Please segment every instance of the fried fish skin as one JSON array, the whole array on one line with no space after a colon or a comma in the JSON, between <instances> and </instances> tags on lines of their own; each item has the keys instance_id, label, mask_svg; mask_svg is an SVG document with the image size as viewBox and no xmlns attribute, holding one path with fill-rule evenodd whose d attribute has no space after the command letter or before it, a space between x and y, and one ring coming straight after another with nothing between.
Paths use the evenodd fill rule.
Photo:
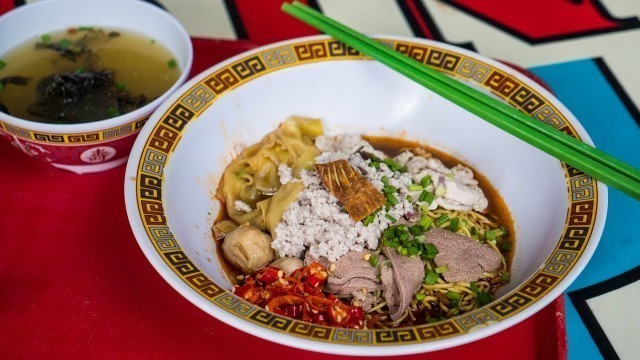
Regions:
<instances>
[{"instance_id":1,"label":"fried fish skin","mask_svg":"<svg viewBox=\"0 0 640 360\"><path fill-rule=\"evenodd\" d=\"M365 178L345 160L339 160L331 162L318 164L314 165L319 174L324 185L343 205L347 212L354 221L360 221L377 210L386 203L386 198Z\"/></svg>"}]
</instances>

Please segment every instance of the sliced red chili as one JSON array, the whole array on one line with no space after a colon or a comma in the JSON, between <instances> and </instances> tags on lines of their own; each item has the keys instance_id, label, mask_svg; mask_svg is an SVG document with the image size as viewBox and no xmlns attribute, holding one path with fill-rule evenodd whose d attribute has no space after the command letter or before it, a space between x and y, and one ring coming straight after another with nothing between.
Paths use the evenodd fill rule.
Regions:
<instances>
[{"instance_id":1,"label":"sliced red chili","mask_svg":"<svg viewBox=\"0 0 640 360\"><path fill-rule=\"evenodd\" d=\"M252 276L245 277L243 286L235 286L234 294L258 306L264 307L273 313L317 324L354 328L362 328L364 319L362 308L348 306L332 294L326 295L321 291L323 284L327 281L328 274L325 267L318 263L314 263L306 267L295 271L291 276L283 277L282 272L276 268L268 267L257 272ZM367 324L376 322L370 320Z\"/></svg>"},{"instance_id":2,"label":"sliced red chili","mask_svg":"<svg viewBox=\"0 0 640 360\"><path fill-rule=\"evenodd\" d=\"M316 312L318 313L311 312L311 322L315 324L324 325L328 325L327 318L326 314L321 312Z\"/></svg>"},{"instance_id":3,"label":"sliced red chili","mask_svg":"<svg viewBox=\"0 0 640 360\"><path fill-rule=\"evenodd\" d=\"M349 318L348 327L353 328L359 328L364 325L364 313L361 307L359 306L354 306L349 308L348 312L349 314Z\"/></svg>"},{"instance_id":4,"label":"sliced red chili","mask_svg":"<svg viewBox=\"0 0 640 360\"><path fill-rule=\"evenodd\" d=\"M328 310L327 313L330 319L332 324L339 326L344 326L348 324L349 320L349 312L347 306L341 302L335 302L328 306Z\"/></svg>"},{"instance_id":5,"label":"sliced red chili","mask_svg":"<svg viewBox=\"0 0 640 360\"><path fill-rule=\"evenodd\" d=\"M309 296L305 299L310 308L313 310L324 312L327 311L327 307L332 304L335 303L331 300L318 296Z\"/></svg>"},{"instance_id":6,"label":"sliced red chili","mask_svg":"<svg viewBox=\"0 0 640 360\"><path fill-rule=\"evenodd\" d=\"M301 297L293 295L285 295L283 296L275 297L268 302L267 306L269 311L271 311L277 314L286 316L293 317L293 315L300 315L302 312L302 308L305 304L305 300Z\"/></svg>"},{"instance_id":7,"label":"sliced red chili","mask_svg":"<svg viewBox=\"0 0 640 360\"><path fill-rule=\"evenodd\" d=\"M278 280L282 275L282 271L276 268L272 267L267 267L259 272L256 276L256 280L257 280L265 284L270 284Z\"/></svg>"}]
</instances>

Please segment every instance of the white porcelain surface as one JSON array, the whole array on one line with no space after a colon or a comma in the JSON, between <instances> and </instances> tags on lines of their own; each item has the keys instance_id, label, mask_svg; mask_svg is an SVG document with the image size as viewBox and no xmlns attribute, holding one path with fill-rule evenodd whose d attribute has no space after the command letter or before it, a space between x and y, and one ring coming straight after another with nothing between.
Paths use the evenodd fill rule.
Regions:
<instances>
[{"instance_id":1,"label":"white porcelain surface","mask_svg":"<svg viewBox=\"0 0 640 360\"><path fill-rule=\"evenodd\" d=\"M557 243L565 224L568 205L567 185L563 168L557 160L481 120L453 104L374 61L332 61L297 66L262 76L222 96L198 118L191 121L164 171L163 201L171 231L191 260L216 283L230 285L218 264L210 229L219 207L219 203L212 198L225 165L243 146L254 143L292 114L322 119L327 133L349 132L402 137L436 147L465 161L484 174L503 197L515 220L517 242L511 284L500 290L501 295L521 284L541 267ZM128 164L125 197L132 227L143 250L151 262L169 283L188 299L205 311L231 325L260 337L287 345L321 352L358 355L388 355L431 351L458 345L485 337L515 324L536 312L560 295L585 265L598 242L606 215L607 194L606 187L600 183L598 217L587 251L566 279L539 301L517 315L467 334L423 344L395 346L347 346L310 341L271 331L235 317L211 304L185 285L166 265L157 254L143 229L137 212L134 180L143 143L162 112L188 88L225 63L200 74L168 100L153 116L136 143ZM504 65L477 55L472 55L492 65L503 69L520 80L526 82L553 102L573 124L585 141L590 142L588 135L568 110L540 86ZM455 50L467 54L473 54L461 49ZM411 41L431 43L427 41L411 39Z\"/></svg>"}]
</instances>

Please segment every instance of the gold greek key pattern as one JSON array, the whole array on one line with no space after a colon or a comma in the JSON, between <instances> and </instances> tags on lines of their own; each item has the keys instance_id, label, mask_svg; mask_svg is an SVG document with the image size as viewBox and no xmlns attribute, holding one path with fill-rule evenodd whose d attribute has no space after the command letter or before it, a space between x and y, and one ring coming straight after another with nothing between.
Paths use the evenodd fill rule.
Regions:
<instances>
[{"instance_id":1,"label":"gold greek key pattern","mask_svg":"<svg viewBox=\"0 0 640 360\"><path fill-rule=\"evenodd\" d=\"M295 334L302 335L305 337L317 338L318 339L328 340L331 336L332 331L329 327L324 327L304 322L294 322L290 329L290 332Z\"/></svg>"},{"instance_id":2,"label":"gold greek key pattern","mask_svg":"<svg viewBox=\"0 0 640 360\"><path fill-rule=\"evenodd\" d=\"M498 315L504 317L513 314L517 312L523 307L532 302L532 298L526 296L518 292L507 296L499 302L489 306L489 309Z\"/></svg>"},{"instance_id":3,"label":"gold greek key pattern","mask_svg":"<svg viewBox=\"0 0 640 360\"><path fill-rule=\"evenodd\" d=\"M193 90L182 99L181 103L187 108L195 112L202 110L205 105L212 100L215 96L211 90L202 85L197 85Z\"/></svg>"},{"instance_id":4,"label":"gold greek key pattern","mask_svg":"<svg viewBox=\"0 0 640 360\"><path fill-rule=\"evenodd\" d=\"M571 195L573 201L579 201L593 199L594 179L584 173L583 175L575 177L570 179L571 183L573 189Z\"/></svg>"},{"instance_id":5,"label":"gold greek key pattern","mask_svg":"<svg viewBox=\"0 0 640 360\"><path fill-rule=\"evenodd\" d=\"M244 301L230 293L223 293L222 295L214 299L214 302L218 303L222 307L234 313L243 317L249 316L256 308L255 306Z\"/></svg>"},{"instance_id":6,"label":"gold greek key pattern","mask_svg":"<svg viewBox=\"0 0 640 360\"><path fill-rule=\"evenodd\" d=\"M139 213L150 240L167 265L192 288L214 304L250 322L278 331L309 339L333 343L361 345L379 344L383 345L404 344L438 340L470 331L473 327L507 318L520 312L557 285L580 258L588 243L596 214L598 195L595 182L579 171L565 165L568 183L569 210L565 230L544 268L519 287L492 304L455 318L432 324L413 327L382 330L333 329L281 317L245 302L213 282L197 268L182 250L167 225L162 200L163 169L188 123L197 119L200 113L225 93L266 73L315 61L329 61L333 59L365 60L369 58L332 39L294 43L253 53L219 69L187 91L179 100L175 102L154 127L141 155L136 182ZM444 72L473 80L523 111L579 139L575 129L557 109L541 94L501 70L479 60L445 49L418 43L385 39L380 42Z\"/></svg>"},{"instance_id":7,"label":"gold greek key pattern","mask_svg":"<svg viewBox=\"0 0 640 360\"><path fill-rule=\"evenodd\" d=\"M379 344L392 343L397 343L414 342L418 340L417 334L414 329L406 328L399 328L401 329L378 330L374 331L375 337L375 342Z\"/></svg>"},{"instance_id":8,"label":"gold greek key pattern","mask_svg":"<svg viewBox=\"0 0 640 360\"><path fill-rule=\"evenodd\" d=\"M474 327L485 324L488 322L491 322L499 320L498 316L486 309L480 309L480 311L476 311L469 314L466 314L456 318L456 323L464 332L468 331Z\"/></svg>"},{"instance_id":9,"label":"gold greek key pattern","mask_svg":"<svg viewBox=\"0 0 640 360\"><path fill-rule=\"evenodd\" d=\"M178 250L179 247L172 234L168 226L164 225L165 226L149 226L149 229L151 236L157 247L164 251L171 250Z\"/></svg>"},{"instance_id":10,"label":"gold greek key pattern","mask_svg":"<svg viewBox=\"0 0 640 360\"><path fill-rule=\"evenodd\" d=\"M421 326L416 329L418 336L421 341L430 340L434 340L440 338L444 338L452 336L461 333L462 331L454 321L448 320L443 322L425 326Z\"/></svg>"},{"instance_id":11,"label":"gold greek key pattern","mask_svg":"<svg viewBox=\"0 0 640 360\"><path fill-rule=\"evenodd\" d=\"M539 272L532 277L521 289L521 292L532 298L538 298L545 294L551 286L557 283L559 279L558 276L542 273L544 272Z\"/></svg>"},{"instance_id":12,"label":"gold greek key pattern","mask_svg":"<svg viewBox=\"0 0 640 360\"><path fill-rule=\"evenodd\" d=\"M544 271L548 273L560 276L565 274L572 266L575 262L576 256L577 258L577 253L575 252L556 250L552 255L550 261L544 266Z\"/></svg>"},{"instance_id":13,"label":"gold greek key pattern","mask_svg":"<svg viewBox=\"0 0 640 360\"><path fill-rule=\"evenodd\" d=\"M349 46L340 41L332 41L328 42L329 56L334 57L343 57L347 56L352 57L361 57L360 52Z\"/></svg>"},{"instance_id":14,"label":"gold greek key pattern","mask_svg":"<svg viewBox=\"0 0 640 360\"><path fill-rule=\"evenodd\" d=\"M487 66L481 64L477 62L472 59L467 58L463 58L461 61L456 73L462 76L473 80L479 83L483 83L488 76L491 72L491 68Z\"/></svg>"},{"instance_id":15,"label":"gold greek key pattern","mask_svg":"<svg viewBox=\"0 0 640 360\"><path fill-rule=\"evenodd\" d=\"M154 175L161 177L163 173L164 165L167 159L167 155L156 150L150 148L145 150L144 159L142 165L141 171L147 174Z\"/></svg>"},{"instance_id":16,"label":"gold greek key pattern","mask_svg":"<svg viewBox=\"0 0 640 360\"><path fill-rule=\"evenodd\" d=\"M252 314L249 318L255 321L255 322L263 324L275 329L280 330L287 330L293 321L293 320L286 318L281 317L268 312L262 309L258 309L257 311Z\"/></svg>"},{"instance_id":17,"label":"gold greek key pattern","mask_svg":"<svg viewBox=\"0 0 640 360\"><path fill-rule=\"evenodd\" d=\"M321 42L309 43L301 44L292 46L296 55L297 59L300 61L311 60L315 60L325 58L329 56L327 49L327 41L319 41Z\"/></svg>"},{"instance_id":18,"label":"gold greek key pattern","mask_svg":"<svg viewBox=\"0 0 640 360\"><path fill-rule=\"evenodd\" d=\"M263 62L270 68L274 68L278 67L295 62L296 60L295 56L291 47L289 46L285 46L271 50L269 50L262 54Z\"/></svg>"},{"instance_id":19,"label":"gold greek key pattern","mask_svg":"<svg viewBox=\"0 0 640 360\"><path fill-rule=\"evenodd\" d=\"M430 49L424 46L417 46L409 44L397 43L395 50L413 59L422 63L425 63L429 50Z\"/></svg>"},{"instance_id":20,"label":"gold greek key pattern","mask_svg":"<svg viewBox=\"0 0 640 360\"><path fill-rule=\"evenodd\" d=\"M149 116L148 115L143 118L138 119L128 124L98 132L93 132L70 134L49 133L37 132L32 131L11 125L0 121L0 128L4 128L6 132L23 140L29 140L37 143L52 144L63 144L80 145L103 142L131 135L138 132L147 120Z\"/></svg>"},{"instance_id":21,"label":"gold greek key pattern","mask_svg":"<svg viewBox=\"0 0 640 360\"><path fill-rule=\"evenodd\" d=\"M374 340L373 335L371 331L361 330L335 329L333 332L332 340L336 342L347 343L372 344Z\"/></svg>"},{"instance_id":22,"label":"gold greek key pattern","mask_svg":"<svg viewBox=\"0 0 640 360\"><path fill-rule=\"evenodd\" d=\"M548 124L558 129L566 128L567 124L566 120L550 105L545 103L544 105L540 106L538 110L532 113L531 116Z\"/></svg>"}]
</instances>

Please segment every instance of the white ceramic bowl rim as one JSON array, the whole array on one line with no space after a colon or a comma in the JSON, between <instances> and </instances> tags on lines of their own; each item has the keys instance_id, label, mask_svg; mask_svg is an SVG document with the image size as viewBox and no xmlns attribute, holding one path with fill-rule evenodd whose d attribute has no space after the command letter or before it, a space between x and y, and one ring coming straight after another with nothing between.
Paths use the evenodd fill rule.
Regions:
<instances>
[{"instance_id":1,"label":"white ceramic bowl rim","mask_svg":"<svg viewBox=\"0 0 640 360\"><path fill-rule=\"evenodd\" d=\"M82 3L103 3L108 2L113 8L126 12L130 11L142 16L152 16L160 18L170 24L175 32L179 35L186 48L185 61L180 61L181 73L179 77L170 88L157 98L140 108L113 118L78 124L53 124L30 121L6 114L2 114L2 119L16 126L23 128L47 133L66 134L79 133L101 129L114 128L126 124L143 117L164 102L168 96L178 89L184 82L189 74L193 60L193 51L190 36L180 22L168 12L152 4L138 0L83 0ZM57 8L60 4L69 3L77 7L78 2L73 0L47 0L21 6L0 16L0 24L7 21L26 16L28 18L34 12ZM36 37L41 34L32 34ZM54 31L60 29L50 29Z\"/></svg>"},{"instance_id":2,"label":"white ceramic bowl rim","mask_svg":"<svg viewBox=\"0 0 640 360\"><path fill-rule=\"evenodd\" d=\"M488 323L462 335L430 341L407 344L375 345L345 345L333 342L324 342L302 338L249 322L223 309L197 292L170 268L160 254L156 251L141 219L142 215L138 207L138 200L136 185L142 158L142 151L155 128L166 112L197 84L215 72L243 58L272 49L292 44L325 40L329 37L319 35L280 42L252 50L231 58L208 69L187 83L164 103L152 116L134 145L127 168L125 184L125 200L132 229L141 248L156 270L181 294L201 309L232 326L262 338L293 347L309 350L336 354L376 356L409 354L437 350L463 344L480 339L503 330L520 322L538 311L562 294L585 266L595 250L603 229L606 218L608 195L606 186L599 182L594 186L596 207L590 235L585 240L586 244L578 258L560 280L541 297L534 300L522 310L507 316L494 323ZM518 72L499 62L486 58L467 50L428 40L384 35L377 38L437 47L455 52L481 61L501 70L523 82L551 103L569 122L578 136L588 143L592 143L587 133L574 116L551 94L540 85L524 77ZM525 281L517 288L501 298L505 298L521 289L531 278Z\"/></svg>"}]
</instances>

